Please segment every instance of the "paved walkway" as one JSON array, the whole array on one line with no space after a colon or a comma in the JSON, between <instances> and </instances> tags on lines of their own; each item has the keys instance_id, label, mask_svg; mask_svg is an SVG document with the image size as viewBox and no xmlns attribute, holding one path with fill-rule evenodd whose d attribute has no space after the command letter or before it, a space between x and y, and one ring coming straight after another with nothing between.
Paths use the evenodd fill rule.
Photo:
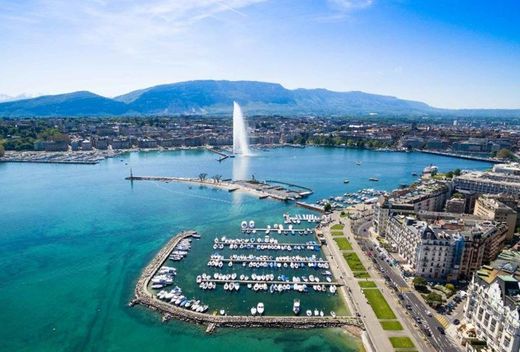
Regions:
<instances>
[{"instance_id":1,"label":"paved walkway","mask_svg":"<svg viewBox=\"0 0 520 352\"><path fill-rule=\"evenodd\" d=\"M348 298L352 307L352 312L359 315L365 325L365 327L375 351L382 352L393 351L393 348L383 329L371 307L368 303L359 286L356 279L343 257L343 253L339 249L330 232L329 227L323 229L323 233L327 243L328 255L332 254L331 263L334 263L341 273L341 276L337 277L338 281L343 282L346 288Z\"/></svg>"}]
</instances>

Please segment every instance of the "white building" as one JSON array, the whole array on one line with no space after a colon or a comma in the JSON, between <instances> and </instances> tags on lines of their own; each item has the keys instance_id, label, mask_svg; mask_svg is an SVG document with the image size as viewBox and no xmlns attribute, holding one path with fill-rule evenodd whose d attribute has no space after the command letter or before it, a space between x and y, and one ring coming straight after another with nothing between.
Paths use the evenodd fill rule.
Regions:
<instances>
[{"instance_id":1,"label":"white building","mask_svg":"<svg viewBox=\"0 0 520 352\"><path fill-rule=\"evenodd\" d=\"M468 289L468 298L464 310L465 326L474 330L477 339L485 342L487 346L478 350L498 352L520 352L520 284L518 279L510 274L489 267L485 267L474 275L473 279ZM465 338L462 342L466 345L468 351L473 351L472 346L476 345L474 339Z\"/></svg>"}]
</instances>

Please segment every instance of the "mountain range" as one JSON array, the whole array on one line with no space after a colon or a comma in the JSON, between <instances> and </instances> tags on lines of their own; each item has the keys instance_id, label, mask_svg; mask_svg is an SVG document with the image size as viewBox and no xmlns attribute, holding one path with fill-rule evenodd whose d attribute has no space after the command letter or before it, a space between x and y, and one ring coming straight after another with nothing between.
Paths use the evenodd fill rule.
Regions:
<instances>
[{"instance_id":1,"label":"mountain range","mask_svg":"<svg viewBox=\"0 0 520 352\"><path fill-rule=\"evenodd\" d=\"M0 103L0 117L69 117L92 116L140 116L161 115L165 116L192 115L231 115L233 101L237 101L248 115L269 115L300 116L310 115L327 116L356 116L370 114L424 116L438 115L502 117L520 117L520 109L463 109L457 110L435 108L421 102L400 99L395 97L365 93L360 91L338 92L322 89L286 89L281 84L252 81L232 81L196 80L155 86L135 91L113 98L108 98L86 91L82 91L57 95L51 95Z\"/></svg>"}]
</instances>

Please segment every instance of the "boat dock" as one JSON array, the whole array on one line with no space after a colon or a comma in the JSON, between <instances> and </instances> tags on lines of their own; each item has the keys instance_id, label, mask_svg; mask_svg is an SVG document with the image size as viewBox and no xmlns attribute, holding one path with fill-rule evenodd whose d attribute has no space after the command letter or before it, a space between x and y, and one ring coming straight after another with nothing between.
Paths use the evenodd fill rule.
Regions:
<instances>
[{"instance_id":1,"label":"boat dock","mask_svg":"<svg viewBox=\"0 0 520 352\"><path fill-rule=\"evenodd\" d=\"M297 201L296 204L297 205L302 207L308 209L320 212L325 212L323 206L312 204L301 201Z\"/></svg>"},{"instance_id":2,"label":"boat dock","mask_svg":"<svg viewBox=\"0 0 520 352\"><path fill-rule=\"evenodd\" d=\"M194 323L207 325L209 331L213 331L217 327L251 328L255 327L272 328L313 328L336 327L348 327L356 329L360 334L364 327L363 323L359 318L352 316L273 316L214 315L210 313L202 313L182 308L158 299L149 289L149 284L152 278L158 271L168 258L171 253L178 244L184 239L195 235L196 231L186 231L178 234L168 241L164 246L144 269L141 276L138 281L135 290L135 298L128 304L131 306L138 304L145 306L152 310L162 313L163 321L167 321L174 318L180 320ZM332 283L322 283L325 285Z\"/></svg>"},{"instance_id":3,"label":"boat dock","mask_svg":"<svg viewBox=\"0 0 520 352\"><path fill-rule=\"evenodd\" d=\"M225 153L221 151L214 148L208 147L203 148L210 152L214 153L220 156L219 160L218 158L217 160L220 162L228 158L234 158L234 155L225 154Z\"/></svg>"},{"instance_id":4,"label":"boat dock","mask_svg":"<svg viewBox=\"0 0 520 352\"><path fill-rule=\"evenodd\" d=\"M245 263L251 262L284 263L319 263L323 264L328 262L327 260L319 259L309 259L299 260L291 259L293 260L287 259L273 259L251 258L239 258L235 259L227 258L212 258L213 260L217 260L222 262Z\"/></svg>"},{"instance_id":5,"label":"boat dock","mask_svg":"<svg viewBox=\"0 0 520 352\"><path fill-rule=\"evenodd\" d=\"M243 229L242 232L246 232L247 234L248 230L251 234L258 234L258 232L263 232L267 234L271 233L272 234L282 234L286 235L294 233L301 234L312 234L316 231L315 230L311 228L300 229L292 228L294 229L285 228L281 229L269 228L258 228L254 227L256 228Z\"/></svg>"},{"instance_id":6,"label":"boat dock","mask_svg":"<svg viewBox=\"0 0 520 352\"><path fill-rule=\"evenodd\" d=\"M223 283L221 284L230 283L251 284L276 284L274 285L283 284L299 284L332 286L332 285L336 286L340 286L342 283L334 282L321 281L317 282L303 282L305 281L299 282L286 281L274 280L251 280L231 279L227 280L223 279L216 279L210 278L212 279L202 279L201 282L206 282Z\"/></svg>"}]
</instances>

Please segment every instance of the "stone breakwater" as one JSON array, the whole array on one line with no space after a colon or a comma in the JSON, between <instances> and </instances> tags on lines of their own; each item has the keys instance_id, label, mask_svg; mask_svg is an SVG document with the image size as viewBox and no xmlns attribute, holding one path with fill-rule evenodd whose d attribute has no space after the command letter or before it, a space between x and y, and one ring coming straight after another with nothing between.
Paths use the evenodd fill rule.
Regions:
<instances>
[{"instance_id":1,"label":"stone breakwater","mask_svg":"<svg viewBox=\"0 0 520 352\"><path fill-rule=\"evenodd\" d=\"M364 326L361 320L356 317L350 316L323 317L291 316L254 316L216 315L205 313L200 313L178 307L158 299L153 294L148 288L151 279L167 259L170 253L181 240L192 236L197 233L194 231L186 231L180 233L172 238L158 253L146 267L138 281L135 290L135 298L128 304L131 306L138 304L145 306L152 310L159 312L163 314L163 321L174 319L198 324L202 324L210 326L211 330L215 327L245 327L249 328L253 327L274 328L309 328L344 327L353 334L358 335L364 330Z\"/></svg>"}]
</instances>

